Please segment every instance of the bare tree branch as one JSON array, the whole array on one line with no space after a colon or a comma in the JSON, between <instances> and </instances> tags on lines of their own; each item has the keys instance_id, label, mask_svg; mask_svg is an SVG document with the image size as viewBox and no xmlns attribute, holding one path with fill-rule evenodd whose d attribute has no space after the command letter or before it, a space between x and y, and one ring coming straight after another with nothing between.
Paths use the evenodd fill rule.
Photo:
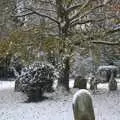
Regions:
<instances>
[{"instance_id":1,"label":"bare tree branch","mask_svg":"<svg viewBox=\"0 0 120 120\"><path fill-rule=\"evenodd\" d=\"M107 18L106 17L104 18L98 19L94 19L82 21L79 21L79 19L77 19L71 22L71 27L73 27L77 25L80 25L88 23L95 23L103 21ZM114 16L116 15L112 16L111 16L106 19L111 19L117 16Z\"/></svg>"},{"instance_id":2,"label":"bare tree branch","mask_svg":"<svg viewBox=\"0 0 120 120\"><path fill-rule=\"evenodd\" d=\"M80 7L81 7L80 10L81 10L87 6L90 2L92 0L87 0L83 6L80 2L78 5L76 5L71 7L67 9L68 14L69 13L75 10Z\"/></svg>"},{"instance_id":3,"label":"bare tree branch","mask_svg":"<svg viewBox=\"0 0 120 120\"><path fill-rule=\"evenodd\" d=\"M120 28L116 29L110 30L105 33L107 35L117 32L120 32Z\"/></svg>"},{"instance_id":4,"label":"bare tree branch","mask_svg":"<svg viewBox=\"0 0 120 120\"><path fill-rule=\"evenodd\" d=\"M78 17L82 18L86 16L96 9L101 8L99 7L104 7L106 5L102 4L97 6L93 8L92 8L88 11L86 12L82 15L80 17L81 11L77 12L75 15L70 18L70 21L76 19Z\"/></svg>"},{"instance_id":5,"label":"bare tree branch","mask_svg":"<svg viewBox=\"0 0 120 120\"><path fill-rule=\"evenodd\" d=\"M99 5L93 8L86 12L82 15L79 17L82 18L86 16L95 10L99 8L106 7L104 6L106 5L103 4Z\"/></svg>"},{"instance_id":6,"label":"bare tree branch","mask_svg":"<svg viewBox=\"0 0 120 120\"><path fill-rule=\"evenodd\" d=\"M88 23L93 23L97 21L95 20L86 20L84 21L76 21L71 23L71 27L73 27L77 25L80 25Z\"/></svg>"},{"instance_id":7,"label":"bare tree branch","mask_svg":"<svg viewBox=\"0 0 120 120\"><path fill-rule=\"evenodd\" d=\"M24 8L26 9L30 11L30 12L22 14L23 15L16 15L16 17L22 17L30 15L35 14L39 16L47 18L56 23L59 24L59 21L58 21L54 18L45 14L40 13L36 11L31 8Z\"/></svg>"},{"instance_id":8,"label":"bare tree branch","mask_svg":"<svg viewBox=\"0 0 120 120\"><path fill-rule=\"evenodd\" d=\"M27 13L16 15L12 17L23 17L27 16L32 15L35 13L33 12L27 12Z\"/></svg>"},{"instance_id":9,"label":"bare tree branch","mask_svg":"<svg viewBox=\"0 0 120 120\"><path fill-rule=\"evenodd\" d=\"M108 0L108 1L95 7L94 7L88 11L86 12L81 16L79 17L82 18L86 16L92 12L93 11L99 8L106 7L106 5L110 3L111 1L112 0Z\"/></svg>"},{"instance_id":10,"label":"bare tree branch","mask_svg":"<svg viewBox=\"0 0 120 120\"><path fill-rule=\"evenodd\" d=\"M54 12L55 14L56 10L51 9L39 8L41 9L37 9L40 10L47 11Z\"/></svg>"},{"instance_id":11,"label":"bare tree branch","mask_svg":"<svg viewBox=\"0 0 120 120\"><path fill-rule=\"evenodd\" d=\"M91 41L91 43L98 44L111 45L120 45L120 41L118 42L114 42L102 41L93 41L95 40Z\"/></svg>"}]
</instances>

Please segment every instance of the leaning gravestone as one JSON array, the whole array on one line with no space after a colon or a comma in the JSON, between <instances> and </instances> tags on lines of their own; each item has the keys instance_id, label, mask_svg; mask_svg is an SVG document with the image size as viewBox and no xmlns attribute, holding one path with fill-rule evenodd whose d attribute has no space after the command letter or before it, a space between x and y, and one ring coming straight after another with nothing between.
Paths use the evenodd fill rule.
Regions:
<instances>
[{"instance_id":1,"label":"leaning gravestone","mask_svg":"<svg viewBox=\"0 0 120 120\"><path fill-rule=\"evenodd\" d=\"M93 107L92 98L88 90L83 89L81 90L80 90L76 93L75 94L73 97L73 108L74 120L95 120L94 110Z\"/></svg>"}]
</instances>

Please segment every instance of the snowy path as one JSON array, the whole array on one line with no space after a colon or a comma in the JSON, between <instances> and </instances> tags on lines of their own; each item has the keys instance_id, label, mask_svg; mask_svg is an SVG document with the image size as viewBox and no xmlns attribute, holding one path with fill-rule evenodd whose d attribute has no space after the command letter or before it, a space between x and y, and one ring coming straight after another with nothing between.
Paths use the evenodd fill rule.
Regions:
<instances>
[{"instance_id":1,"label":"snowy path","mask_svg":"<svg viewBox=\"0 0 120 120\"><path fill-rule=\"evenodd\" d=\"M0 81L0 120L73 120L72 107L72 94L66 95L62 95L54 93L55 94L49 95L49 99L47 99L44 101L36 103L22 103L27 99L26 96L21 93L15 93L14 90L14 82L8 82L10 81L4 82L6 81ZM93 95L93 100L96 118L96 120L120 120L120 85L118 91L113 92L109 93L106 85L102 85L102 89L100 84L99 86L99 90L97 94L95 95ZM74 90L73 94L75 92Z\"/></svg>"}]
</instances>

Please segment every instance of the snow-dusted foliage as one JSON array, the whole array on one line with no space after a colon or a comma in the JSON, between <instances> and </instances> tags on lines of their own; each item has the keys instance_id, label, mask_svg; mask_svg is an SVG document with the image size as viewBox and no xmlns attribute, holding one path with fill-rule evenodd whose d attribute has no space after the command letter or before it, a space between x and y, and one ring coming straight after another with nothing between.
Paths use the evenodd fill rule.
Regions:
<instances>
[{"instance_id":1,"label":"snow-dusted foliage","mask_svg":"<svg viewBox=\"0 0 120 120\"><path fill-rule=\"evenodd\" d=\"M22 67L23 69L23 64L20 56L18 55L14 55L11 59L10 64L10 68L14 73L16 77L20 75L21 73Z\"/></svg>"},{"instance_id":2,"label":"snow-dusted foliage","mask_svg":"<svg viewBox=\"0 0 120 120\"><path fill-rule=\"evenodd\" d=\"M52 88L54 80L58 77L57 74L56 70L55 70L54 66L53 66L50 64L46 62L34 62L33 64L28 67L23 69L22 72L22 73L17 79L15 83L15 90L17 91L21 91L27 94L29 98L30 97L41 97L43 93L43 92L48 91L54 90Z\"/></svg>"}]
</instances>

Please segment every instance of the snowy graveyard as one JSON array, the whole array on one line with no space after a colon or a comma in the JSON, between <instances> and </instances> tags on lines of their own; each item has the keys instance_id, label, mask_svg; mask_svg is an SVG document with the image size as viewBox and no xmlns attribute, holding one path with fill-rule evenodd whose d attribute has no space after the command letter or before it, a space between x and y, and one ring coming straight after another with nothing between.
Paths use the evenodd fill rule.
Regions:
<instances>
[{"instance_id":1,"label":"snowy graveyard","mask_svg":"<svg viewBox=\"0 0 120 120\"><path fill-rule=\"evenodd\" d=\"M73 94L79 89L71 89L71 91L69 94L65 93L61 93L55 92L51 94L45 94L48 98L43 101L34 103L34 102L29 103L25 103L26 99L27 99L26 95L23 94L19 92L14 92L14 81L0 81L0 120L73 120L72 101ZM98 85L98 89L95 94L92 94L93 101L96 120L119 120L120 116L120 85L118 82L118 90L113 92L109 92L108 89L108 84L100 84ZM72 88L73 82L73 81L71 81L70 85Z\"/></svg>"}]
</instances>

